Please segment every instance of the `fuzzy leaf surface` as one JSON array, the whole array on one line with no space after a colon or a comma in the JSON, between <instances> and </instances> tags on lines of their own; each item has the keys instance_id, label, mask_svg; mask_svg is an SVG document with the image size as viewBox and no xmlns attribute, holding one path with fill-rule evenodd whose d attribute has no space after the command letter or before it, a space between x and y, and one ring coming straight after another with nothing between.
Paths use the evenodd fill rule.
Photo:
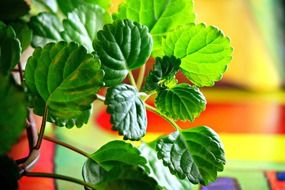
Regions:
<instances>
[{"instance_id":1,"label":"fuzzy leaf surface","mask_svg":"<svg viewBox=\"0 0 285 190\"><path fill-rule=\"evenodd\" d=\"M188 120L193 121L199 116L201 112L205 110L206 104L206 100L204 96L197 87L189 85L189 84L182 83L175 86L173 88L163 89L159 91L157 96L155 100L155 104L159 111L167 116L168 116L176 120L180 119L181 120Z\"/></svg>"},{"instance_id":2,"label":"fuzzy leaf surface","mask_svg":"<svg viewBox=\"0 0 285 190\"><path fill-rule=\"evenodd\" d=\"M127 0L119 6L119 10L116 16L121 19L127 18L145 25L149 28L149 30L153 37L154 41L154 47L153 51L161 52L161 41L164 36L170 31L176 28L177 26L195 22L195 16L193 10L193 4L192 0L132 0ZM156 53L157 55L161 53Z\"/></svg>"},{"instance_id":3,"label":"fuzzy leaf surface","mask_svg":"<svg viewBox=\"0 0 285 190\"><path fill-rule=\"evenodd\" d=\"M26 67L25 76L27 86L32 96L36 98L34 106L37 110L41 110L42 105L47 105L51 122L60 123L69 127L75 125L82 124L82 118L85 119L84 123L86 123L88 119L85 115L90 112L91 104L96 98L96 93L104 83L102 81L104 73L100 68L100 61L91 54L87 53L85 48L74 43L59 42L55 44L51 43L41 48L37 48L33 54L29 59ZM37 114L42 115L42 113L38 113Z\"/></svg>"},{"instance_id":4,"label":"fuzzy leaf surface","mask_svg":"<svg viewBox=\"0 0 285 190\"><path fill-rule=\"evenodd\" d=\"M181 64L180 66L183 73L191 82L198 86L212 86L217 81L221 79L223 74L226 70L229 63L231 61L233 48L231 47L229 38L225 37L223 33L215 27L211 26L206 26L203 24L194 25L196 24L192 24L180 27L173 31L168 34L163 42L163 47L165 54L169 56L173 55L176 57L181 59Z\"/></svg>"},{"instance_id":5,"label":"fuzzy leaf surface","mask_svg":"<svg viewBox=\"0 0 285 190\"><path fill-rule=\"evenodd\" d=\"M196 184L201 183L199 184L205 185L216 180L218 171L223 171L225 162L225 157L224 152L223 145L219 137L213 130L209 128L204 126L193 128L174 132L166 137L160 139L157 145L158 157L163 160L164 165L168 167L172 173L177 175L182 179L187 178L191 183Z\"/></svg>"},{"instance_id":6,"label":"fuzzy leaf surface","mask_svg":"<svg viewBox=\"0 0 285 190\"><path fill-rule=\"evenodd\" d=\"M105 104L107 105L107 111L111 116L112 129L119 131L119 134L124 136L124 139L136 140L140 140L145 134L147 125L146 110L144 103L139 97L137 90L132 86L126 84L122 84L115 87L112 87L108 89L106 96Z\"/></svg>"},{"instance_id":7,"label":"fuzzy leaf surface","mask_svg":"<svg viewBox=\"0 0 285 190\"><path fill-rule=\"evenodd\" d=\"M106 83L106 86L114 86L120 83L124 80L127 75L129 71L136 69L145 64L150 55L152 47L152 39L147 27L138 23L127 20L118 20L111 24L105 25L103 29L97 33L97 38L94 42L94 48L100 58L102 65L102 67L105 72L104 82Z\"/></svg>"}]
</instances>

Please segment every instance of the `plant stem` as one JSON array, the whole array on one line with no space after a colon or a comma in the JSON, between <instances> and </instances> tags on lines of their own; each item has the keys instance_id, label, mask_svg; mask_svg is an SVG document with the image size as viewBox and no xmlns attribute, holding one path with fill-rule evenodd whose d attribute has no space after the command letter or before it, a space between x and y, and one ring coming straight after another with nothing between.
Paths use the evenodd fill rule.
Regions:
<instances>
[{"instance_id":1,"label":"plant stem","mask_svg":"<svg viewBox=\"0 0 285 190\"><path fill-rule=\"evenodd\" d=\"M62 146L69 149L82 155L86 157L86 158L90 158L90 155L82 150L79 149L71 145L56 139L48 136L44 135L43 139L45 139L46 140Z\"/></svg>"},{"instance_id":2,"label":"plant stem","mask_svg":"<svg viewBox=\"0 0 285 190\"><path fill-rule=\"evenodd\" d=\"M139 74L137 80L137 84L136 85L139 92L142 86L143 81L146 68L146 64L144 64L140 69Z\"/></svg>"},{"instance_id":3,"label":"plant stem","mask_svg":"<svg viewBox=\"0 0 285 190\"><path fill-rule=\"evenodd\" d=\"M136 88L137 88L135 80L131 71L129 71L128 77L129 75L130 84Z\"/></svg>"},{"instance_id":4,"label":"plant stem","mask_svg":"<svg viewBox=\"0 0 285 190\"><path fill-rule=\"evenodd\" d=\"M172 126L176 129L174 130L180 131L181 129L176 123L174 120L162 114L154 107L150 105L146 104L145 103L146 108L150 111L154 113L159 115L160 116L165 120L171 124L171 126Z\"/></svg>"},{"instance_id":5,"label":"plant stem","mask_svg":"<svg viewBox=\"0 0 285 190\"><path fill-rule=\"evenodd\" d=\"M46 173L38 172L25 172L24 175L28 177L37 177L50 178L63 180L79 184L80 185L88 187L94 190L96 190L96 188L91 184L79 179L68 176L57 174Z\"/></svg>"},{"instance_id":6,"label":"plant stem","mask_svg":"<svg viewBox=\"0 0 285 190\"><path fill-rule=\"evenodd\" d=\"M38 136L37 145L36 143L35 149L38 149L36 150L40 149L40 148L44 134L45 130L46 123L48 114L48 108L46 104L45 107L44 112L41 125L40 132Z\"/></svg>"},{"instance_id":7,"label":"plant stem","mask_svg":"<svg viewBox=\"0 0 285 190\"><path fill-rule=\"evenodd\" d=\"M21 83L22 86L24 78L23 75L23 71L21 63L19 61L18 66L18 71Z\"/></svg>"}]
</instances>

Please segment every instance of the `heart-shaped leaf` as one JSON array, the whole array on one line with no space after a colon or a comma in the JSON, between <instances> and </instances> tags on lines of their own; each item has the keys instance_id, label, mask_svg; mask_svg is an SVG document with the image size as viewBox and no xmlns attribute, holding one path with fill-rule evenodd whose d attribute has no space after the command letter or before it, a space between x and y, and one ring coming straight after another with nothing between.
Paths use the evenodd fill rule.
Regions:
<instances>
[{"instance_id":1,"label":"heart-shaped leaf","mask_svg":"<svg viewBox=\"0 0 285 190\"><path fill-rule=\"evenodd\" d=\"M160 86L164 86L164 84L173 79L178 71L181 62L180 59L177 59L173 56L169 57L167 56L162 57L164 58L157 57L154 65L152 70L150 72L146 79L146 83L144 87L144 90L148 91L157 90Z\"/></svg>"},{"instance_id":2,"label":"heart-shaped leaf","mask_svg":"<svg viewBox=\"0 0 285 190\"><path fill-rule=\"evenodd\" d=\"M18 179L20 178L19 174L18 167L15 161L4 155L0 155L0 179L1 189L10 190L14 190L18 189Z\"/></svg>"},{"instance_id":3,"label":"heart-shaped leaf","mask_svg":"<svg viewBox=\"0 0 285 190\"><path fill-rule=\"evenodd\" d=\"M13 28L16 34L16 36L19 40L21 43L21 48L23 52L30 44L32 40L32 32L31 30L25 22L21 21L19 21L11 23L11 25Z\"/></svg>"},{"instance_id":4,"label":"heart-shaped leaf","mask_svg":"<svg viewBox=\"0 0 285 190\"><path fill-rule=\"evenodd\" d=\"M217 171L223 171L224 166L225 162L225 157L222 143L217 134L213 130L209 128L204 126L194 128L175 132L165 137L160 139L157 145L158 157L163 160L164 165L168 166L170 170L173 174L177 174L183 180L186 176L189 181L195 184L201 183L202 185L206 185L210 182L216 181L217 175Z\"/></svg>"},{"instance_id":5,"label":"heart-shaped leaf","mask_svg":"<svg viewBox=\"0 0 285 190\"><path fill-rule=\"evenodd\" d=\"M154 39L154 46L155 56L162 55L161 45L161 41L164 36L170 31L176 28L177 26L190 23L194 23L195 17L193 10L193 4L192 0L127 0L120 5L118 14L115 16L121 19L129 19L138 22L147 26Z\"/></svg>"},{"instance_id":6,"label":"heart-shaped leaf","mask_svg":"<svg viewBox=\"0 0 285 190\"><path fill-rule=\"evenodd\" d=\"M6 76L0 73L0 109L0 155L4 154L9 151L12 145L16 143L21 134L24 129L27 116L27 103L25 95L23 91L20 87L15 84L15 82L10 79L8 75Z\"/></svg>"},{"instance_id":7,"label":"heart-shaped leaf","mask_svg":"<svg viewBox=\"0 0 285 190\"><path fill-rule=\"evenodd\" d=\"M102 63L102 67L105 72L104 82L106 83L106 86L114 86L122 82L130 71L139 67L145 64L150 55L152 47L152 40L151 36L148 31L147 27L135 22L128 20L118 20L113 23L104 26L103 30L99 31L97 35L97 40L94 41L94 48L99 56Z\"/></svg>"},{"instance_id":8,"label":"heart-shaped leaf","mask_svg":"<svg viewBox=\"0 0 285 190\"><path fill-rule=\"evenodd\" d=\"M11 70L15 67L15 65L19 63L20 56L21 52L21 48L20 43L16 36L15 32L11 26L7 26L3 23L0 20L0 73L7 74L9 74Z\"/></svg>"},{"instance_id":9,"label":"heart-shaped leaf","mask_svg":"<svg viewBox=\"0 0 285 190\"><path fill-rule=\"evenodd\" d=\"M119 134L124 136L124 139L137 140L141 139L145 135L147 126L146 109L143 101L139 97L137 90L133 87L126 84L122 84L115 87L112 87L108 89L106 96L105 104L107 105L107 113L111 114L111 118L112 128L119 131Z\"/></svg>"},{"instance_id":10,"label":"heart-shaped leaf","mask_svg":"<svg viewBox=\"0 0 285 190\"><path fill-rule=\"evenodd\" d=\"M187 120L194 121L195 118L199 116L201 112L205 110L206 104L206 100L204 96L197 87L191 86L188 84L182 83L184 84L179 84L173 87L174 88L164 89L160 90L155 100L155 104L157 108L158 108L160 112L176 120L178 119L183 120Z\"/></svg>"},{"instance_id":11,"label":"heart-shaped leaf","mask_svg":"<svg viewBox=\"0 0 285 190\"><path fill-rule=\"evenodd\" d=\"M11 21L11 20L15 20L24 15L28 13L30 8L28 4L25 0L1 0L0 3L0 20Z\"/></svg>"},{"instance_id":12,"label":"heart-shaped leaf","mask_svg":"<svg viewBox=\"0 0 285 190\"><path fill-rule=\"evenodd\" d=\"M52 43L47 45L42 48L37 48L33 54L29 59L26 67L25 76L27 87L34 98L35 96L37 101L34 101L34 107L40 107L36 110L41 110L42 105L47 105L50 116L52 122L56 123L54 120L70 127L76 124L78 127L78 120L82 120L82 118L86 118L86 114L91 107L91 103L96 99L96 93L102 86L103 72L100 68L100 61L91 54L87 54L86 49L82 46L72 43L60 42L55 44ZM37 113L41 115L44 113Z\"/></svg>"},{"instance_id":13,"label":"heart-shaped leaf","mask_svg":"<svg viewBox=\"0 0 285 190\"><path fill-rule=\"evenodd\" d=\"M228 63L231 61L233 48L231 47L229 38L225 37L221 31L216 28L212 26L207 27L203 24L196 25L192 24L180 27L173 31L167 34L166 38L163 42L164 51L166 55L173 55L176 57L181 59L181 66L182 71L187 78L197 86L212 86L217 81L221 79L224 72L226 71Z\"/></svg>"}]
</instances>

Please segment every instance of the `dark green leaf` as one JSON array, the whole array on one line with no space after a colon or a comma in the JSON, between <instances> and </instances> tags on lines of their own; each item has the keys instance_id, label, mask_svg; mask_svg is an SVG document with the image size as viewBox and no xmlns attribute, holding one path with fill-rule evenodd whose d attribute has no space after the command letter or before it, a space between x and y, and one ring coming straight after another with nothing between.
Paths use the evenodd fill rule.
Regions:
<instances>
[{"instance_id":1,"label":"dark green leaf","mask_svg":"<svg viewBox=\"0 0 285 190\"><path fill-rule=\"evenodd\" d=\"M158 157L163 160L164 165L168 166L170 170L173 174L177 174L183 180L186 176L189 181L195 184L201 183L202 185L206 185L210 182L216 181L217 175L217 171L223 171L224 166L225 162L225 157L222 143L217 134L213 130L209 128L204 126L194 128L175 132L164 138L160 139L157 145Z\"/></svg>"},{"instance_id":2,"label":"dark green leaf","mask_svg":"<svg viewBox=\"0 0 285 190\"><path fill-rule=\"evenodd\" d=\"M26 1L24 0L1 0L0 3L0 20L11 21L11 20L15 20L24 15L28 13L29 9L30 9Z\"/></svg>"},{"instance_id":3,"label":"dark green leaf","mask_svg":"<svg viewBox=\"0 0 285 190\"><path fill-rule=\"evenodd\" d=\"M140 151L136 148L134 147L130 144L123 141L115 140L117 141L112 141L102 146L101 148L91 155L91 158L102 167L107 171L109 171L116 166L120 164L130 165L137 166L145 167L146 163L146 159L140 155Z\"/></svg>"},{"instance_id":4,"label":"dark green leaf","mask_svg":"<svg viewBox=\"0 0 285 190\"><path fill-rule=\"evenodd\" d=\"M48 43L53 42L55 42L63 40L61 34L61 33L64 29L62 24L59 19L55 14L51 13L40 13L40 14L31 18L30 22L30 26L33 31L33 38L32 45L35 47L42 47Z\"/></svg>"},{"instance_id":5,"label":"dark green leaf","mask_svg":"<svg viewBox=\"0 0 285 190\"><path fill-rule=\"evenodd\" d=\"M89 4L91 5L86 4L78 7L68 14L68 18L63 21L64 29L65 29L63 33L64 35L65 40L70 41L74 41L79 43L87 48L89 52L93 51L92 43L96 36L97 31L102 29L104 25L111 22L111 16L102 8L96 5Z\"/></svg>"},{"instance_id":6,"label":"dark green leaf","mask_svg":"<svg viewBox=\"0 0 285 190\"><path fill-rule=\"evenodd\" d=\"M0 179L1 189L6 190L17 190L18 188L18 179L20 178L18 170L18 168L15 162L7 156L3 155L0 155Z\"/></svg>"},{"instance_id":7,"label":"dark green leaf","mask_svg":"<svg viewBox=\"0 0 285 190\"><path fill-rule=\"evenodd\" d=\"M170 31L176 28L177 26L190 23L194 23L195 17L193 10L193 4L192 0L132 0L126 0L126 2L121 4L119 8L119 11L116 17L123 19L127 18L145 25L149 28L151 34L152 34L154 41L154 47L153 51L156 51L155 55L162 53L161 46L161 41L164 36Z\"/></svg>"},{"instance_id":8,"label":"dark green leaf","mask_svg":"<svg viewBox=\"0 0 285 190\"><path fill-rule=\"evenodd\" d=\"M206 104L206 100L204 96L197 87L191 86L187 84L182 83L184 84L179 84L172 88L167 89L163 89L159 91L157 96L155 100L155 104L159 111L168 116L176 120L178 119L183 120L188 120L192 121L197 117L199 116L201 112L205 110Z\"/></svg>"},{"instance_id":9,"label":"dark green leaf","mask_svg":"<svg viewBox=\"0 0 285 190\"><path fill-rule=\"evenodd\" d=\"M52 123L60 123L68 127L82 123L82 118L85 118L91 107L91 103L96 99L96 93L102 86L103 72L100 68L100 61L91 54L87 54L86 49L82 46L73 43L60 42L55 44L52 43L47 45L42 48L37 48L33 54L29 59L26 67L25 76L27 86L33 98L34 96L38 102L32 106L41 111L42 105L47 105Z\"/></svg>"},{"instance_id":10,"label":"dark green leaf","mask_svg":"<svg viewBox=\"0 0 285 190\"><path fill-rule=\"evenodd\" d=\"M229 38L225 37L221 31L216 28L212 26L207 27L203 24L196 25L193 24L177 28L175 31L169 33L166 38L163 42L164 51L166 55L173 55L176 57L181 59L181 66L182 71L191 82L198 86L210 86L214 85L214 83L222 78L222 74L226 71L228 63L231 61L232 55L232 49Z\"/></svg>"},{"instance_id":11,"label":"dark green leaf","mask_svg":"<svg viewBox=\"0 0 285 190\"><path fill-rule=\"evenodd\" d=\"M145 135L147 126L146 109L143 101L139 97L137 90L132 86L126 84L122 84L115 87L112 87L108 89L106 96L105 104L107 105L107 113L111 114L111 118L112 128L119 131L119 134L124 136L124 139L137 140L141 139Z\"/></svg>"},{"instance_id":12,"label":"dark green leaf","mask_svg":"<svg viewBox=\"0 0 285 190\"><path fill-rule=\"evenodd\" d=\"M157 57L154 65L152 71L150 71L150 72L146 79L146 83L144 89L144 90L149 91L155 90L159 88L159 86L163 86L165 82L166 82L173 79L174 78L176 73L178 72L179 68L181 62L180 59L177 59L173 56L169 57L165 56L163 58Z\"/></svg>"},{"instance_id":13,"label":"dark green leaf","mask_svg":"<svg viewBox=\"0 0 285 190\"><path fill-rule=\"evenodd\" d=\"M19 40L16 38L16 34L11 26L7 26L3 23L0 20L0 73L7 74L15 67L15 65L19 63L20 56L21 52L21 48Z\"/></svg>"},{"instance_id":14,"label":"dark green leaf","mask_svg":"<svg viewBox=\"0 0 285 190\"><path fill-rule=\"evenodd\" d=\"M139 149L141 152L142 156L143 156L147 159L148 163L148 167L150 168L150 172L149 176L155 179L160 186L164 187L168 190L187 190L191 189L191 185L188 180L184 179L185 180L178 179L175 175L171 174L168 168L164 166L162 161L157 158L157 155L154 149L145 144L142 144Z\"/></svg>"},{"instance_id":15,"label":"dark green leaf","mask_svg":"<svg viewBox=\"0 0 285 190\"><path fill-rule=\"evenodd\" d=\"M102 63L102 67L106 74L104 80L107 86L114 86L120 83L124 80L128 73L128 71L138 68L146 62L150 55L152 47L152 40L151 36L148 31L147 27L131 21L129 20L116 20L113 24L109 24L104 26L103 30L99 31L97 35L97 40L94 41L94 48L99 56Z\"/></svg>"},{"instance_id":16,"label":"dark green leaf","mask_svg":"<svg viewBox=\"0 0 285 190\"><path fill-rule=\"evenodd\" d=\"M5 76L0 73L0 109L0 155L1 155L9 151L11 147L17 140L20 136L25 127L25 123L27 115L26 100L23 90L18 87L9 77L10 76Z\"/></svg>"},{"instance_id":17,"label":"dark green leaf","mask_svg":"<svg viewBox=\"0 0 285 190\"><path fill-rule=\"evenodd\" d=\"M32 40L32 32L31 30L25 22L21 21L19 21L11 23L11 25L13 28L15 32L17 37L21 43L21 46L23 52L30 44Z\"/></svg>"}]
</instances>

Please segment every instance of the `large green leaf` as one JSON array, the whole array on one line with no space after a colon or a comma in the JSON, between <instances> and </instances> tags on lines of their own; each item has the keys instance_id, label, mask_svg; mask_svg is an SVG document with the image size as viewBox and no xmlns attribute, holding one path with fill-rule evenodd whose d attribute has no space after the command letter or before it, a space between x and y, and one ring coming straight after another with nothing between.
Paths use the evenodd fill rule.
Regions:
<instances>
[{"instance_id":1,"label":"large green leaf","mask_svg":"<svg viewBox=\"0 0 285 190\"><path fill-rule=\"evenodd\" d=\"M1 189L10 190L14 190L18 189L18 179L20 178L18 166L17 166L16 162L7 156L5 155L0 155L0 179Z\"/></svg>"},{"instance_id":2,"label":"large green leaf","mask_svg":"<svg viewBox=\"0 0 285 190\"><path fill-rule=\"evenodd\" d=\"M0 3L0 20L11 21L11 20L15 20L24 15L28 13L29 9L30 9L29 6L25 0L1 0Z\"/></svg>"},{"instance_id":3,"label":"large green leaf","mask_svg":"<svg viewBox=\"0 0 285 190\"><path fill-rule=\"evenodd\" d=\"M21 21L19 21L11 23L11 25L13 28L16 34L16 36L19 40L21 43L22 52L23 51L29 46L32 40L32 32L31 30L25 22Z\"/></svg>"},{"instance_id":4,"label":"large green leaf","mask_svg":"<svg viewBox=\"0 0 285 190\"><path fill-rule=\"evenodd\" d=\"M155 104L157 108L158 108L160 112L176 120L178 119L183 120L188 120L192 121L199 116L201 112L205 110L206 104L206 100L204 96L197 87L188 84L182 83L184 84L179 84L173 87L174 88L164 89L160 90L155 100Z\"/></svg>"},{"instance_id":5,"label":"large green leaf","mask_svg":"<svg viewBox=\"0 0 285 190\"><path fill-rule=\"evenodd\" d=\"M8 75L6 76L0 73L0 109L0 155L4 154L9 151L12 145L16 143L21 134L24 129L27 115L27 110L26 106L27 106L25 95L22 89L16 85L12 79L10 79Z\"/></svg>"},{"instance_id":6,"label":"large green leaf","mask_svg":"<svg viewBox=\"0 0 285 190\"><path fill-rule=\"evenodd\" d=\"M82 5L72 11L72 12L68 13L68 18L63 21L63 25L65 30L63 32L65 40L70 41L74 41L79 43L87 48L89 52L93 51L92 43L96 36L97 31L102 29L104 25L111 22L111 16L102 8L96 5L91 5L85 4L87 5Z\"/></svg>"},{"instance_id":7,"label":"large green leaf","mask_svg":"<svg viewBox=\"0 0 285 190\"><path fill-rule=\"evenodd\" d=\"M82 46L73 43L60 42L55 44L51 43L41 48L37 48L33 54L29 59L26 67L25 76L27 86L31 94L38 101L34 101L34 107L40 107L36 110L41 110L42 105L47 105L52 122L57 123L52 120L57 120L58 122L68 126L78 125L77 119L78 120L86 119L86 112L88 112L91 107L91 103L96 99L96 94L100 87L102 87L103 72L100 68L100 61L91 54L87 54L86 49ZM41 115L43 113L37 113Z\"/></svg>"},{"instance_id":8,"label":"large green leaf","mask_svg":"<svg viewBox=\"0 0 285 190\"><path fill-rule=\"evenodd\" d=\"M146 164L146 159L140 155L140 151L136 148L132 146L132 144L122 141L116 140L114 141L109 142L101 147L101 148L91 155L91 159L92 159L107 171L109 171L114 167L120 164L124 164L136 166L140 166L144 168Z\"/></svg>"},{"instance_id":9,"label":"large green leaf","mask_svg":"<svg viewBox=\"0 0 285 190\"><path fill-rule=\"evenodd\" d=\"M146 83L144 87L144 90L149 91L155 90L162 86L170 80L172 80L175 76L179 69L180 63L181 63L180 59L177 59L173 56L169 57L167 56L162 57L164 58L157 57L154 66L153 64L153 68L150 72L146 79Z\"/></svg>"},{"instance_id":10,"label":"large green leaf","mask_svg":"<svg viewBox=\"0 0 285 190\"><path fill-rule=\"evenodd\" d=\"M3 23L0 20L0 73L7 74L15 67L15 65L19 63L20 56L21 52L21 48L20 43L16 36L15 32L11 26L7 26Z\"/></svg>"},{"instance_id":11,"label":"large green leaf","mask_svg":"<svg viewBox=\"0 0 285 190\"><path fill-rule=\"evenodd\" d=\"M140 67L146 62L150 55L152 47L152 40L151 36L148 31L147 27L131 21L129 20L118 20L113 23L104 26L103 30L99 31L97 35L97 38L94 42L94 48L99 56L102 63L102 67L106 74L104 80L107 86L114 86L120 83L124 80L127 75L129 71Z\"/></svg>"},{"instance_id":12,"label":"large green leaf","mask_svg":"<svg viewBox=\"0 0 285 190\"><path fill-rule=\"evenodd\" d=\"M142 156L146 158L148 162L147 166L150 168L150 172L149 176L155 179L160 186L164 187L168 190L189 190L191 189L191 185L189 181L185 179L183 180L178 178L170 172L168 168L164 166L162 161L157 158L157 154L155 150L150 147L146 144L142 144L139 148L141 152Z\"/></svg>"},{"instance_id":13,"label":"large green leaf","mask_svg":"<svg viewBox=\"0 0 285 190\"><path fill-rule=\"evenodd\" d=\"M214 85L214 83L222 78L222 74L226 71L228 63L231 61L233 48L231 47L229 38L225 37L223 33L215 27L211 26L206 27L204 24L195 25L191 23L190 25L184 26L178 28L174 31L169 33L168 34L165 40L163 40L163 48L166 55L173 55L178 58L180 58L182 62L180 66L184 74L193 83L198 86L210 86Z\"/></svg>"},{"instance_id":14,"label":"large green leaf","mask_svg":"<svg viewBox=\"0 0 285 190\"><path fill-rule=\"evenodd\" d=\"M160 54L161 48L161 41L164 36L170 31L176 28L177 26L194 22L195 16L193 10L193 4L192 0L131 0L126 0L126 2L120 5L118 14L116 16L121 19L127 18L145 25L149 28L151 34L152 34L154 41L154 49L157 53L155 54Z\"/></svg>"},{"instance_id":15,"label":"large green leaf","mask_svg":"<svg viewBox=\"0 0 285 190\"><path fill-rule=\"evenodd\" d=\"M141 139L145 135L147 126L146 109L143 101L139 97L137 90L132 86L126 84L122 84L115 87L112 87L108 89L106 96L105 104L107 105L107 111L111 116L111 120L112 126L114 130L118 130L120 134L124 136L124 139L137 140Z\"/></svg>"},{"instance_id":16,"label":"large green leaf","mask_svg":"<svg viewBox=\"0 0 285 190\"><path fill-rule=\"evenodd\" d=\"M168 166L170 170L173 174L177 174L183 180L186 176L189 181L195 184L200 183L203 185L207 185L208 183L216 180L217 176L217 171L223 171L224 166L225 162L225 157L222 143L217 134L213 130L209 128L204 126L200 126L195 128L179 131L173 133L166 137L160 139L157 145L158 157L163 160L164 165Z\"/></svg>"}]
</instances>

